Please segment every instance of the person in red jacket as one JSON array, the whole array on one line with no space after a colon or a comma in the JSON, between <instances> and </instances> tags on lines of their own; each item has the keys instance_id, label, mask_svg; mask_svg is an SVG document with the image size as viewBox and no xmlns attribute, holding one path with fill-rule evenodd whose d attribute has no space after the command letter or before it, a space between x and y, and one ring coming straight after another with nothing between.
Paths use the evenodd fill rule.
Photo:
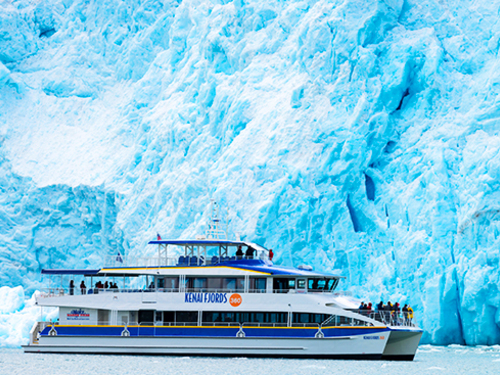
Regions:
<instances>
[{"instance_id":1,"label":"person in red jacket","mask_svg":"<svg viewBox=\"0 0 500 375\"><path fill-rule=\"evenodd\" d=\"M269 250L269 254L268 256L270 261L272 261L274 256L273 250L271 249Z\"/></svg>"}]
</instances>

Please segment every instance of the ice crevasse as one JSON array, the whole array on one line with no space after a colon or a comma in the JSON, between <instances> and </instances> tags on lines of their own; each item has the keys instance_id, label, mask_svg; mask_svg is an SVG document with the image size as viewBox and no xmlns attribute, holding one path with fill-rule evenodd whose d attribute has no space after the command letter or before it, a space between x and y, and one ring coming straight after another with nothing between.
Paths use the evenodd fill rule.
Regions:
<instances>
[{"instance_id":1,"label":"ice crevasse","mask_svg":"<svg viewBox=\"0 0 500 375\"><path fill-rule=\"evenodd\" d=\"M0 294L10 301L0 312L0 346L18 345L26 335L26 327L14 332L10 326L35 316L28 299L41 284L37 273L43 268L98 266L104 257L119 251L132 256L148 251L145 245L158 231L165 237L191 236L202 231L207 203L211 197L230 208L230 229L275 250L277 263L289 265L307 264L348 277L343 286L366 300L411 303L424 330L423 343L500 344L499 242L500 220L500 136L499 1L364 0L254 1L250 0L120 1L20 1L0 3Z\"/></svg>"}]
</instances>

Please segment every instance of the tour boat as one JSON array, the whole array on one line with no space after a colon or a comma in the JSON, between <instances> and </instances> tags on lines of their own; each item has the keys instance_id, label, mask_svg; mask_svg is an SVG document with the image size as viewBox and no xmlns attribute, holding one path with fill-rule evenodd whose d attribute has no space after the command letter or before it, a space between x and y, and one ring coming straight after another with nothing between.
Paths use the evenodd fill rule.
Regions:
<instances>
[{"instance_id":1,"label":"tour boat","mask_svg":"<svg viewBox=\"0 0 500 375\"><path fill-rule=\"evenodd\" d=\"M267 357L363 359L413 360L423 331L417 327L413 314L396 312L358 310L359 301L346 292L338 292L337 287L343 276L314 271L311 266L286 267L274 264L267 249L255 243L220 238L218 225L215 221L208 235L191 240L155 240L148 243L159 248L156 257L132 261L118 254L111 264L99 269L71 270L42 269L42 274L60 280L67 286L70 279L75 280L70 288L52 285L37 296L36 303L41 307L58 307L58 320L36 322L31 330L29 344L22 347L26 353L68 353ZM86 287L80 288L82 279Z\"/></svg>"}]
</instances>

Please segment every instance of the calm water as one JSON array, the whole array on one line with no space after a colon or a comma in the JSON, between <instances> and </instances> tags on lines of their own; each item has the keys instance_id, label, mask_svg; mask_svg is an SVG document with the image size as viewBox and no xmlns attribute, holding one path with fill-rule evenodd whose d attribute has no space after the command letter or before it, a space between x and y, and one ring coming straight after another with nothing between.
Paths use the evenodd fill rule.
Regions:
<instances>
[{"instance_id":1,"label":"calm water","mask_svg":"<svg viewBox=\"0 0 500 375\"><path fill-rule=\"evenodd\" d=\"M63 355L51 354L25 354L19 349L0 349L0 374L69 374L73 375L114 374L174 374L178 375L209 374L229 374L233 375L244 374L273 374L282 375L293 374L302 375L325 374L360 374L364 375L379 374L496 374L500 374L500 346L490 347L472 347L451 346L447 347L421 346L414 362L370 361L309 360L229 358L136 356Z\"/></svg>"}]
</instances>

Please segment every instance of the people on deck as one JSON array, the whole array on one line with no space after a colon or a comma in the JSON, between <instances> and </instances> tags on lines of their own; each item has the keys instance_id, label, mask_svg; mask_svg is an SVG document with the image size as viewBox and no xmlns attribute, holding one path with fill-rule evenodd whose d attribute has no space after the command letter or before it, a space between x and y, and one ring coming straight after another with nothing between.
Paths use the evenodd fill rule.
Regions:
<instances>
[{"instance_id":1,"label":"people on deck","mask_svg":"<svg viewBox=\"0 0 500 375\"><path fill-rule=\"evenodd\" d=\"M253 259L254 255L254 251L256 251L250 246L248 246L248 247L245 254L247 259Z\"/></svg>"},{"instance_id":2,"label":"people on deck","mask_svg":"<svg viewBox=\"0 0 500 375\"><path fill-rule=\"evenodd\" d=\"M408 323L408 311L407 304L405 304L402 309L402 311L404 323L406 326Z\"/></svg>"},{"instance_id":3,"label":"people on deck","mask_svg":"<svg viewBox=\"0 0 500 375\"><path fill-rule=\"evenodd\" d=\"M82 296L83 295L87 294L86 293L86 286L84 282L84 280L82 280L80 286Z\"/></svg>"},{"instance_id":4,"label":"people on deck","mask_svg":"<svg viewBox=\"0 0 500 375\"><path fill-rule=\"evenodd\" d=\"M74 295L74 290L75 286L74 284L74 280L71 280L69 286L69 293L70 295Z\"/></svg>"},{"instance_id":5,"label":"people on deck","mask_svg":"<svg viewBox=\"0 0 500 375\"><path fill-rule=\"evenodd\" d=\"M242 246L240 246L242 245L238 246L238 248L236 252L236 255L237 259L242 259L244 254L242 250Z\"/></svg>"},{"instance_id":6,"label":"people on deck","mask_svg":"<svg viewBox=\"0 0 500 375\"><path fill-rule=\"evenodd\" d=\"M358 310L363 310L364 308L364 302L361 302L360 307L359 305Z\"/></svg>"},{"instance_id":7,"label":"people on deck","mask_svg":"<svg viewBox=\"0 0 500 375\"><path fill-rule=\"evenodd\" d=\"M410 305L408 305L408 316L409 322L407 323L411 324L412 323L413 315L414 312Z\"/></svg>"},{"instance_id":8,"label":"people on deck","mask_svg":"<svg viewBox=\"0 0 500 375\"><path fill-rule=\"evenodd\" d=\"M381 300L376 306L376 310L378 313L380 317L382 317L384 313L384 309L385 307L383 301Z\"/></svg>"},{"instance_id":9,"label":"people on deck","mask_svg":"<svg viewBox=\"0 0 500 375\"><path fill-rule=\"evenodd\" d=\"M390 321L391 313L393 306L391 302L389 300L388 302L384 309L385 313L385 318L387 321L388 322Z\"/></svg>"},{"instance_id":10,"label":"people on deck","mask_svg":"<svg viewBox=\"0 0 500 375\"><path fill-rule=\"evenodd\" d=\"M106 281L104 285L104 289L108 289L109 287L108 281Z\"/></svg>"},{"instance_id":11,"label":"people on deck","mask_svg":"<svg viewBox=\"0 0 500 375\"><path fill-rule=\"evenodd\" d=\"M270 261L272 261L274 256L273 250L271 249L269 250L269 254L268 256Z\"/></svg>"}]
</instances>

